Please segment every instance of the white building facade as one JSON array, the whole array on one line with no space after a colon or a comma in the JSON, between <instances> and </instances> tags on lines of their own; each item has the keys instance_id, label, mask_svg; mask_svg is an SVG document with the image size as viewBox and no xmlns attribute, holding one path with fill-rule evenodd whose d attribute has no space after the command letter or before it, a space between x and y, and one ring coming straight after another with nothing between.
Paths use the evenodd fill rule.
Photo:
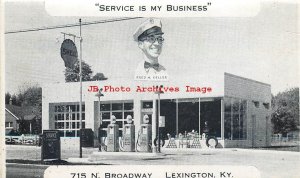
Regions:
<instances>
[{"instance_id":1,"label":"white building facade","mask_svg":"<svg viewBox=\"0 0 300 178\"><path fill-rule=\"evenodd\" d=\"M166 82L129 81L120 79L88 82L83 82L82 123L83 128L91 128L94 132L95 138L98 138L98 129L105 131L112 115L116 116L117 122L121 130L125 123L128 115L132 116L136 134L135 138L138 138L139 127L143 122L144 115L148 114L152 128L152 140L156 137L156 123L158 103L158 96L154 91L156 86L164 85L161 90L164 92L160 96L160 115L165 117L165 127L161 130L164 135L170 134L171 137L177 138L179 134L183 135L190 132L196 132L202 134L205 123L207 123L211 133L217 138L222 147L261 147L270 145L271 133L271 120L270 116L271 106L271 85L249 79L226 73L209 74L172 79ZM43 119L42 126L43 130L56 129L61 132L61 136L68 137L77 137L80 125L79 114L79 109L80 89L79 82L73 83L63 83L47 85L43 86ZM99 109L99 98L95 96L97 93L96 88L102 88L103 90Z\"/></svg>"}]
</instances>

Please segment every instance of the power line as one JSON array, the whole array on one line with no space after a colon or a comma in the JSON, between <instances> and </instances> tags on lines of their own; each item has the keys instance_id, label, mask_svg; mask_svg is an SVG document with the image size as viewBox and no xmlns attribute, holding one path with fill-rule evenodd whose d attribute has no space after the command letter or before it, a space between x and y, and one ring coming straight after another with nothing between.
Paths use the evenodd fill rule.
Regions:
<instances>
[{"instance_id":1,"label":"power line","mask_svg":"<svg viewBox=\"0 0 300 178\"><path fill-rule=\"evenodd\" d=\"M29 32L38 31L49 30L53 29L66 28L75 27L80 25L81 24L77 23L75 24L71 24L61 25L45 27L35 28L19 30L13 31L8 31L4 33L6 34L22 33ZM123 21L137 19L142 18L144 17L130 17L132 18L127 17L126 18L122 18L112 19L98 21L88 22L83 22L81 25L84 26L96 24L107 23Z\"/></svg>"}]
</instances>

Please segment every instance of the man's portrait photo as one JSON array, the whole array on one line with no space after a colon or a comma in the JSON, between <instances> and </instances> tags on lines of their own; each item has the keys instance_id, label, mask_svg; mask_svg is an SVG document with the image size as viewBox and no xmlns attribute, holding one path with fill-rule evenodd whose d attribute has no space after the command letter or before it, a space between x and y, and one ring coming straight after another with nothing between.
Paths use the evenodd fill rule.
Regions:
<instances>
[{"instance_id":1,"label":"man's portrait photo","mask_svg":"<svg viewBox=\"0 0 300 178\"><path fill-rule=\"evenodd\" d=\"M134 79L137 80L143 80L164 81L168 81L168 75L164 66L160 64L159 59L160 54L161 54L164 41L162 28L162 24L160 19L150 18L144 22L140 25L139 25L134 33L133 37L143 54L143 59L139 63L136 69Z\"/></svg>"}]
</instances>

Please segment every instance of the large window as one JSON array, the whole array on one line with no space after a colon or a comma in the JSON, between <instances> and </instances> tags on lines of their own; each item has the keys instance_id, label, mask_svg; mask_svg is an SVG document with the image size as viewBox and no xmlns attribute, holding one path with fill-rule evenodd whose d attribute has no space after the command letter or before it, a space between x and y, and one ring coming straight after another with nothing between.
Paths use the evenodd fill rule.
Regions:
<instances>
[{"instance_id":1,"label":"large window","mask_svg":"<svg viewBox=\"0 0 300 178\"><path fill-rule=\"evenodd\" d=\"M209 135L212 135L216 137L221 137L221 100L217 98L213 99L215 100L209 101L201 101L200 109L201 115L200 114L201 122L201 135L204 131L205 125L206 122L206 129L208 129Z\"/></svg>"},{"instance_id":2,"label":"large window","mask_svg":"<svg viewBox=\"0 0 300 178\"><path fill-rule=\"evenodd\" d=\"M205 122L208 124L209 130L209 134L213 135L217 137L221 137L221 98L212 98L200 100L200 105L199 102L199 98L180 98L182 99L161 100L161 115L165 117L165 128L162 129L164 134L170 133L172 137L179 134L179 133L184 134L191 132L203 133Z\"/></svg>"},{"instance_id":3,"label":"large window","mask_svg":"<svg viewBox=\"0 0 300 178\"><path fill-rule=\"evenodd\" d=\"M110 123L111 116L114 115L116 118L116 122L119 126L120 131L122 129L124 124L127 124L126 119L129 114L133 119L134 115L133 108L134 108L133 101L112 101L110 102L101 102L100 109L100 110L102 117L102 123L101 128L102 130L106 130L107 127ZM97 104L97 102L94 103Z\"/></svg>"},{"instance_id":4,"label":"large window","mask_svg":"<svg viewBox=\"0 0 300 178\"><path fill-rule=\"evenodd\" d=\"M225 123L224 124L225 132L224 137L225 135L225 139L234 140L243 140L247 139L247 101L245 100L233 98L225 98L224 101L224 119Z\"/></svg>"},{"instance_id":5,"label":"large window","mask_svg":"<svg viewBox=\"0 0 300 178\"><path fill-rule=\"evenodd\" d=\"M80 124L80 118L79 103L51 103L50 106L50 111L52 111L52 113L50 113L50 117L52 116L51 120L54 120L54 129L56 129L60 131L61 132L61 136L70 137L77 137L79 136ZM85 128L85 106L83 102L82 107L82 128Z\"/></svg>"},{"instance_id":6,"label":"large window","mask_svg":"<svg viewBox=\"0 0 300 178\"><path fill-rule=\"evenodd\" d=\"M195 98L196 99L192 98L193 99L179 99L178 102L178 133L184 134L189 132L196 131L199 133L199 99Z\"/></svg>"},{"instance_id":7,"label":"large window","mask_svg":"<svg viewBox=\"0 0 300 178\"><path fill-rule=\"evenodd\" d=\"M173 137L175 137L176 133L176 100L174 99L172 100L162 100L160 101L161 109L161 113L160 111L161 116L165 116L165 128L161 129L162 134L167 135L165 134L169 134Z\"/></svg>"}]
</instances>

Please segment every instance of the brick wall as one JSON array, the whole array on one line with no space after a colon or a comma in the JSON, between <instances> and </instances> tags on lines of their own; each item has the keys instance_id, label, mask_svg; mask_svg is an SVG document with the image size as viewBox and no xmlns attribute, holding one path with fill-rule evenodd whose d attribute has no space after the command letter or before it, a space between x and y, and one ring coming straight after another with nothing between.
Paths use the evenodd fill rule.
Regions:
<instances>
[{"instance_id":1,"label":"brick wall","mask_svg":"<svg viewBox=\"0 0 300 178\"><path fill-rule=\"evenodd\" d=\"M230 147L230 145L234 145L240 147L258 147L269 146L270 144L272 130L271 129L271 116L270 118L271 110L271 85L241 77L226 73L225 72L224 79L224 96L229 97L245 99L247 100L247 140L242 142L240 141L234 144L235 141L228 141L228 144L224 143L226 147Z\"/></svg>"}]
</instances>

